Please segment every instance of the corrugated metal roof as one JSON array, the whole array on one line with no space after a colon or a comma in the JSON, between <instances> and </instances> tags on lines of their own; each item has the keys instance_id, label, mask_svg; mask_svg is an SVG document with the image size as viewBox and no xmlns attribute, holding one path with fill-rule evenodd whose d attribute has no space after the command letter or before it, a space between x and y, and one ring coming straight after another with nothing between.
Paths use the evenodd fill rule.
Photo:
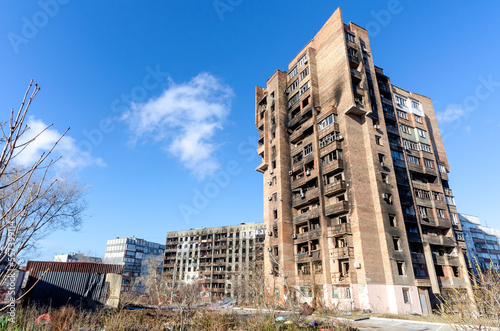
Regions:
<instances>
[{"instance_id":1,"label":"corrugated metal roof","mask_svg":"<svg viewBox=\"0 0 500 331\"><path fill-rule=\"evenodd\" d=\"M109 284L105 282L106 274L100 273L54 272L47 272L34 287L29 295L32 301L36 302L43 305L49 305L56 307L68 304L74 304L78 302L85 306L92 306L98 303L104 304L107 295Z\"/></svg>"},{"instance_id":2,"label":"corrugated metal roof","mask_svg":"<svg viewBox=\"0 0 500 331\"><path fill-rule=\"evenodd\" d=\"M29 273L29 279L26 288L31 288L32 285L36 284L32 290L28 295L32 301L57 307L69 303L73 304L79 302L84 305L93 305L97 302L103 304L106 298L109 285L106 281L106 274L110 273L117 274L122 274L123 270L123 266L119 265L103 264L80 262L60 262L28 261L27 266L27 270Z\"/></svg>"},{"instance_id":3,"label":"corrugated metal roof","mask_svg":"<svg viewBox=\"0 0 500 331\"><path fill-rule=\"evenodd\" d=\"M84 262L63 262L41 261L28 261L26 269L30 272L30 277L37 277L39 272L44 272L48 270L55 272L67 272L90 273L114 273L121 274L123 271L123 265L104 264Z\"/></svg>"}]
</instances>

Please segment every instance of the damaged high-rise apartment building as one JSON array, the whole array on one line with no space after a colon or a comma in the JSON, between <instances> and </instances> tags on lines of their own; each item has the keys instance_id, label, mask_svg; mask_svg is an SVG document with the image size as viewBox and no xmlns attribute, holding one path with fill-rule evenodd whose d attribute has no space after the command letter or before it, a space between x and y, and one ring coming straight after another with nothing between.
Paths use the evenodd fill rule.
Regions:
<instances>
[{"instance_id":1,"label":"damaged high-rise apartment building","mask_svg":"<svg viewBox=\"0 0 500 331\"><path fill-rule=\"evenodd\" d=\"M265 236L265 223L242 223L237 225L176 231L167 233L163 270L164 277L169 286L183 284L200 284L200 298L207 301L212 300L218 300L225 296L230 297L244 297L244 283L249 282L251 277L261 277L261 273L254 269L257 266L262 267L262 255Z\"/></svg>"},{"instance_id":2,"label":"damaged high-rise apartment building","mask_svg":"<svg viewBox=\"0 0 500 331\"><path fill-rule=\"evenodd\" d=\"M266 88L256 87L256 125L259 133L258 152L263 161L256 170L263 172L264 192L264 217L266 225L265 256L266 282L269 292L283 300L291 295L292 287L301 300L312 299L312 284L321 286L319 297L328 306L337 305L346 308L398 313L410 312L429 313L436 302L436 295L445 293L447 289L465 286L468 281L463 253L465 245L448 181L449 166L431 100L393 85L382 69L374 65L369 38L366 30L352 23L344 24L338 8L313 39L289 62L288 71L277 70L267 81Z\"/></svg>"}]
</instances>

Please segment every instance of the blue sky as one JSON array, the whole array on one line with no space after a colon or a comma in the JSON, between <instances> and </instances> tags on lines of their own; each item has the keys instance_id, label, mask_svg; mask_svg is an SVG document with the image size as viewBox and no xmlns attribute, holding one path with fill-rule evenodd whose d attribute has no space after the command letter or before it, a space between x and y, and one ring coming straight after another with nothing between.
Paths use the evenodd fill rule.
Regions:
<instances>
[{"instance_id":1,"label":"blue sky","mask_svg":"<svg viewBox=\"0 0 500 331\"><path fill-rule=\"evenodd\" d=\"M478 216L489 225L500 228L500 220L495 212L500 182L498 174L500 118L497 108L500 101L499 33L498 3L493 1L474 2L430 1L274 1L249 0L165 1L79 1L61 0L21 1L5 0L0 3L0 104L5 121L11 107L17 107L30 78L43 87L32 108L32 126L54 123L52 135L72 127L59 151L65 155L60 168L72 171L73 176L89 186L87 218L79 232L56 232L45 238L39 250L39 259L52 259L54 254L80 250L103 256L107 239L132 236L163 243L167 231L262 221L262 176L254 170L260 161L255 152L257 136L254 120L254 87L262 84L277 69L285 70L288 63L316 33L337 7L341 6L345 22L351 21L368 29L375 63L384 69L395 85L431 97L438 115L452 172L450 178L459 211Z\"/></svg>"}]
</instances>

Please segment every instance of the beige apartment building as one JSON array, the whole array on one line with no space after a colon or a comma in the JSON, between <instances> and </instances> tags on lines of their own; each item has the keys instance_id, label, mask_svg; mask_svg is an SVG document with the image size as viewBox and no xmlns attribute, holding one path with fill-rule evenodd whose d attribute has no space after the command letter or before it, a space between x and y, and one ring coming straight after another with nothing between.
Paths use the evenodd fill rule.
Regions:
<instances>
[{"instance_id":1,"label":"beige apartment building","mask_svg":"<svg viewBox=\"0 0 500 331\"><path fill-rule=\"evenodd\" d=\"M264 222L259 223L242 223L238 225L186 230L167 233L163 271L166 280L174 284L198 282L200 286L202 299L206 301L218 300L223 297L233 297L244 294L238 288L245 280L245 270L253 270L252 266L257 263L262 264L262 258L266 227Z\"/></svg>"},{"instance_id":2,"label":"beige apartment building","mask_svg":"<svg viewBox=\"0 0 500 331\"><path fill-rule=\"evenodd\" d=\"M277 70L267 81L265 87L256 87L256 125L259 133L258 152L263 161L256 170L263 173L264 201L264 218L266 226L265 274L268 291L283 301L295 294L299 300L312 300L314 286L320 285L322 302L329 306L336 305L345 309L369 309L375 312L405 313L409 312L430 313L437 302L436 295L445 294L447 288L462 287L468 282L464 257L465 245L448 181L449 166L430 98L394 86L381 68L375 66L367 31L353 23L344 24L339 7L316 35L290 62L287 71Z\"/></svg>"}]
</instances>

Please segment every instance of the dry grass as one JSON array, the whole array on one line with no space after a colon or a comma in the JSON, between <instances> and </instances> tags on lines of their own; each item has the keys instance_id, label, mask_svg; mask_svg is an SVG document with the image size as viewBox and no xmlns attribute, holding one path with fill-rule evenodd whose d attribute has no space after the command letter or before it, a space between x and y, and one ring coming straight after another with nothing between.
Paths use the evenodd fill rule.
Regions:
<instances>
[{"instance_id":1,"label":"dry grass","mask_svg":"<svg viewBox=\"0 0 500 331\"><path fill-rule=\"evenodd\" d=\"M301 321L298 316L289 317L286 321L276 321L277 315L270 313L259 313L248 316L244 316L233 313L205 310L186 312L188 311L134 310L105 310L97 312L81 311L71 307L63 307L56 310L37 307L17 308L16 315L16 324L8 323L0 324L0 331L49 331L84 330L129 331L156 330L195 330L218 331L232 330L236 331L251 330L266 330L270 331L279 330L308 330L307 321ZM348 325L336 325L332 322L323 322L322 327L331 330L354 330ZM53 321L36 323L37 316L48 313Z\"/></svg>"}]
</instances>

